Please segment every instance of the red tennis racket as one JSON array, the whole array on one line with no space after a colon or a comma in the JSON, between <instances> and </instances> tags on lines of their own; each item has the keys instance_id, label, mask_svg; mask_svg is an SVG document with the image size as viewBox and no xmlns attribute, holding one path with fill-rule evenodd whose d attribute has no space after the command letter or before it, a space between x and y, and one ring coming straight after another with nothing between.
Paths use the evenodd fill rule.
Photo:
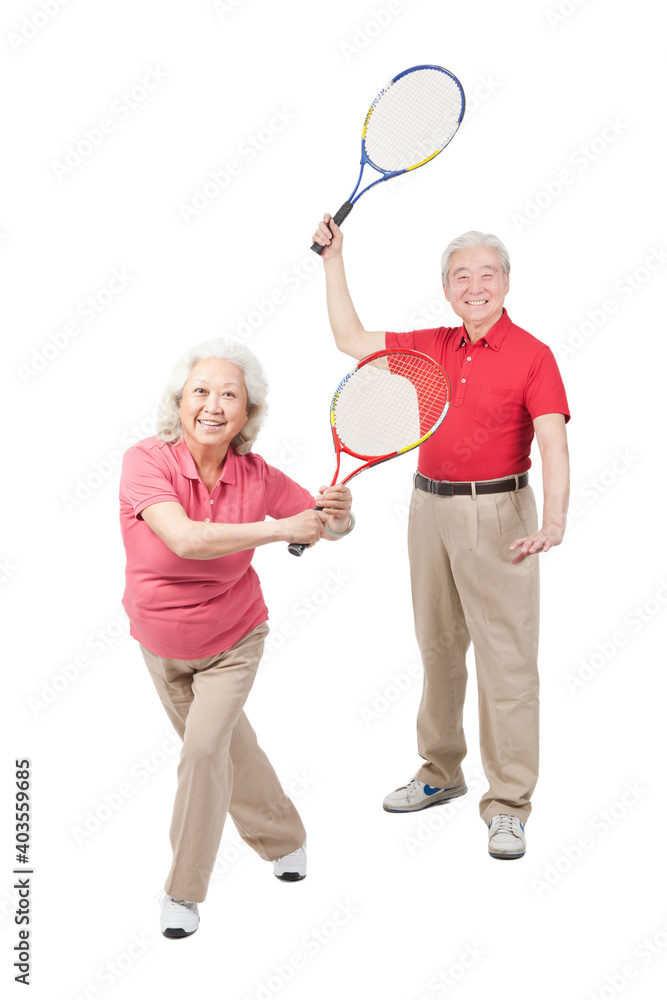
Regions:
<instances>
[{"instance_id":1,"label":"red tennis racket","mask_svg":"<svg viewBox=\"0 0 667 1000\"><path fill-rule=\"evenodd\" d=\"M414 449L431 437L442 423L449 407L451 396L450 382L446 373L439 364L425 354L407 349L379 351L361 360L356 367L346 376L335 391L330 408L331 427L336 456L336 471L330 486L335 485L339 475L342 452L362 460L362 464L343 479L342 486L362 471ZM308 545L292 542L288 547L291 554L300 556Z\"/></svg>"}]
</instances>

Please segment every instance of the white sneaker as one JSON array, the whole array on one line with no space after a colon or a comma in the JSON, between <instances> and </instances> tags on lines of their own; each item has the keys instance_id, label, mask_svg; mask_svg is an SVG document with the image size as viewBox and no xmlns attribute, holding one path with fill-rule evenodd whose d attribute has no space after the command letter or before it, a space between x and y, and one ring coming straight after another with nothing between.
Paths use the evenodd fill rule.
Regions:
<instances>
[{"instance_id":1,"label":"white sneaker","mask_svg":"<svg viewBox=\"0 0 667 1000\"><path fill-rule=\"evenodd\" d=\"M506 814L500 814L493 817L489 824L489 838L488 847L491 857L499 859L516 859L524 856L526 849L526 838L523 824L517 817Z\"/></svg>"},{"instance_id":2,"label":"white sneaker","mask_svg":"<svg viewBox=\"0 0 667 1000\"><path fill-rule=\"evenodd\" d=\"M418 780L414 777L406 786L402 786L386 796L383 802L383 809L389 812L400 813L418 811L466 794L467 788L465 782L461 785L448 788L435 788Z\"/></svg>"},{"instance_id":3,"label":"white sneaker","mask_svg":"<svg viewBox=\"0 0 667 1000\"><path fill-rule=\"evenodd\" d=\"M287 855L273 861L273 867L275 876L284 881L296 881L301 880L306 877L306 870L307 864L305 848L306 844Z\"/></svg>"},{"instance_id":4,"label":"white sneaker","mask_svg":"<svg viewBox=\"0 0 667 1000\"><path fill-rule=\"evenodd\" d=\"M199 919L198 904L166 895L162 902L161 909L160 928L163 935L170 938L179 938L191 935L198 929Z\"/></svg>"}]
</instances>

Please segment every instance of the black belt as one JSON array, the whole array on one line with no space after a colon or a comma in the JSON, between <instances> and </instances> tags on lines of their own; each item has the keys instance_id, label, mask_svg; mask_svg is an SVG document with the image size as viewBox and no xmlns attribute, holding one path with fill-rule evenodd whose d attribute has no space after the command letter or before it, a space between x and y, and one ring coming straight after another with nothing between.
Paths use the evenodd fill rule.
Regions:
<instances>
[{"instance_id":1,"label":"black belt","mask_svg":"<svg viewBox=\"0 0 667 1000\"><path fill-rule=\"evenodd\" d=\"M491 481L474 483L462 482L436 481L423 476L417 472L414 478L414 486L423 491L437 495L450 497L459 495L474 496L480 494L489 494L513 491L523 488L528 484L529 477L527 471L521 475Z\"/></svg>"}]
</instances>

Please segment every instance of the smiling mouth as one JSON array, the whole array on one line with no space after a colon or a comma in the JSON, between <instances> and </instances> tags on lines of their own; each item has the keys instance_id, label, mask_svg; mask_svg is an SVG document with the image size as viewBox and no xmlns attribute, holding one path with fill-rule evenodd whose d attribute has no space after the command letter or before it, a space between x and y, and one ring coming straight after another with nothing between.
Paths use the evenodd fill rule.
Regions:
<instances>
[{"instance_id":1,"label":"smiling mouth","mask_svg":"<svg viewBox=\"0 0 667 1000\"><path fill-rule=\"evenodd\" d=\"M466 304L474 306L483 305L487 304L489 300L483 299L481 300L466 300Z\"/></svg>"},{"instance_id":2,"label":"smiling mouth","mask_svg":"<svg viewBox=\"0 0 667 1000\"><path fill-rule=\"evenodd\" d=\"M198 419L200 424L205 427L218 428L224 426L224 423L220 422L209 421Z\"/></svg>"}]
</instances>

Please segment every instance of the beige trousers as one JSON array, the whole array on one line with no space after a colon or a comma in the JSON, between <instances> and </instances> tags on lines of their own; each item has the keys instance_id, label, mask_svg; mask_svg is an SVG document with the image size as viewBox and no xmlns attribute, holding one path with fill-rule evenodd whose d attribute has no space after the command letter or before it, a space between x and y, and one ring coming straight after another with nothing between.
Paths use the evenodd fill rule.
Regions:
<instances>
[{"instance_id":1,"label":"beige trousers","mask_svg":"<svg viewBox=\"0 0 667 1000\"><path fill-rule=\"evenodd\" d=\"M435 787L452 787L464 781L461 763L467 751L462 722L467 678L466 653L472 639L477 672L481 758L489 786L480 803L480 814L486 823L497 813L509 813L525 822L531 810L531 797L538 777L539 717L539 685L537 667L539 607L538 556L532 556L513 566L510 542L537 530L537 515L533 491L528 485L519 491L469 497L439 497L414 489L409 522L409 549L416 634L424 665L424 688L417 721L418 749L425 762L418 774L419 780Z\"/></svg>"},{"instance_id":2,"label":"beige trousers","mask_svg":"<svg viewBox=\"0 0 667 1000\"><path fill-rule=\"evenodd\" d=\"M297 849L305 842L305 830L297 810L282 788L275 772L260 746L243 710L261 658L268 627L265 622L245 634L230 650L209 658L189 661L162 658L141 647L146 663L171 723L183 741L178 771L178 783L170 831L174 860L164 887L167 895L199 903L204 900L217 855L226 816L229 812L242 838L265 860L274 860Z\"/></svg>"}]
</instances>

